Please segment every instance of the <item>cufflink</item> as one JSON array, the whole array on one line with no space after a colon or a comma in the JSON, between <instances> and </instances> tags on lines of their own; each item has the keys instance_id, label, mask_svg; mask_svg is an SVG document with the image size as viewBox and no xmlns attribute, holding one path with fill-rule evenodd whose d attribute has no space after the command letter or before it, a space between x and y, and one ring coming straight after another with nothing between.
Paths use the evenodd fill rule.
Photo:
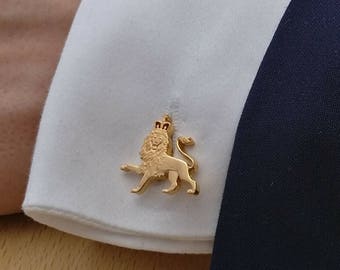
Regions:
<instances>
[{"instance_id":1,"label":"cufflink","mask_svg":"<svg viewBox=\"0 0 340 270\"><path fill-rule=\"evenodd\" d=\"M174 127L172 119L169 115L165 115L161 120L155 122L154 126L150 133L144 140L140 153L140 157L142 161L140 165L125 164L121 165L120 169L127 172L133 172L143 176L136 187L131 190L132 193L143 193L152 181L165 180L167 179L170 183L169 187L161 191L168 194L175 193L179 188L181 182L185 182L191 186L187 191L187 193L197 195L199 192L198 184L191 176L198 168L197 163L185 150L185 146L193 146L195 143L193 139L194 138L181 136L176 139L176 148L185 160L173 157L173 139Z\"/></svg>"}]
</instances>

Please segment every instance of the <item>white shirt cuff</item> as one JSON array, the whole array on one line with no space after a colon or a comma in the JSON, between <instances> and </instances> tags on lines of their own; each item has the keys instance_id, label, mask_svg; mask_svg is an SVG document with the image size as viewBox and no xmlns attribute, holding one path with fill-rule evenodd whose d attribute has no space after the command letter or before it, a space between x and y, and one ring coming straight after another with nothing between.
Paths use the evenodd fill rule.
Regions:
<instances>
[{"instance_id":1,"label":"white shirt cuff","mask_svg":"<svg viewBox=\"0 0 340 270\"><path fill-rule=\"evenodd\" d=\"M289 0L237 1L145 1L107 0L91 1L83 0L72 27L51 87L42 118L34 155L26 197L23 206L25 213L40 222L64 231L88 238L125 247L175 253L211 253L223 190L237 126L244 104L261 61ZM165 113L172 115L176 130L175 137L183 135L193 137L197 144L188 151L198 160L199 169L195 177L200 186L201 193L197 196L187 195L184 188L174 195L165 195L160 190L168 185L167 181L153 183L143 195L130 194L130 190L140 181L138 175L127 175L119 169L122 163L139 163L139 152L145 136L151 131L154 122Z\"/></svg>"}]
</instances>

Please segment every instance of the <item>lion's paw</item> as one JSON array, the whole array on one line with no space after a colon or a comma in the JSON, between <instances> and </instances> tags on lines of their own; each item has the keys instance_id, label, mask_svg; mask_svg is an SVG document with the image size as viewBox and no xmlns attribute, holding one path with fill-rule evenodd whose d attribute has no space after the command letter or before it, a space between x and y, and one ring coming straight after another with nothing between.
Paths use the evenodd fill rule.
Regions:
<instances>
[{"instance_id":1,"label":"lion's paw","mask_svg":"<svg viewBox=\"0 0 340 270\"><path fill-rule=\"evenodd\" d=\"M135 187L137 188L133 188L131 191L131 193L138 193L142 190L141 189L140 187Z\"/></svg>"},{"instance_id":2,"label":"lion's paw","mask_svg":"<svg viewBox=\"0 0 340 270\"><path fill-rule=\"evenodd\" d=\"M187 192L188 194L192 194L197 195L199 194L199 191L196 189L188 189Z\"/></svg>"},{"instance_id":3,"label":"lion's paw","mask_svg":"<svg viewBox=\"0 0 340 270\"><path fill-rule=\"evenodd\" d=\"M171 188L172 189L162 189L163 194L164 193L171 194L175 192L175 189Z\"/></svg>"},{"instance_id":4,"label":"lion's paw","mask_svg":"<svg viewBox=\"0 0 340 270\"><path fill-rule=\"evenodd\" d=\"M121 165L120 169L124 171L128 171L128 165L126 164L122 164L124 165Z\"/></svg>"}]
</instances>

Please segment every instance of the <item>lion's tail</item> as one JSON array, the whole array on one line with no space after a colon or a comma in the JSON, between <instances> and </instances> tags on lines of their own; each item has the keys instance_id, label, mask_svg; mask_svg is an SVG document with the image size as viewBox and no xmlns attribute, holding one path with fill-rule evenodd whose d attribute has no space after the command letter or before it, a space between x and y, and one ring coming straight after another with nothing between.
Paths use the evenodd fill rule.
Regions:
<instances>
[{"instance_id":1,"label":"lion's tail","mask_svg":"<svg viewBox=\"0 0 340 270\"><path fill-rule=\"evenodd\" d=\"M176 144L178 151L191 163L188 163L188 168L191 169L195 169L197 168L197 164L194 159L185 152L185 146L189 145L193 145L195 144L194 140L190 137L186 137L182 136L180 137L178 137L177 140Z\"/></svg>"}]
</instances>

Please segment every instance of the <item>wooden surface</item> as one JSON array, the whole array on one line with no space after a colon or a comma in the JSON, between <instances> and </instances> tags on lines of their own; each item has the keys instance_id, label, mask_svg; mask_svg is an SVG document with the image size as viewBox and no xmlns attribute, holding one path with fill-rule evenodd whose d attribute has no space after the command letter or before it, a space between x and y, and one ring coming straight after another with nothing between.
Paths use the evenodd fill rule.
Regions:
<instances>
[{"instance_id":1,"label":"wooden surface","mask_svg":"<svg viewBox=\"0 0 340 270\"><path fill-rule=\"evenodd\" d=\"M174 270L209 269L210 259L210 255L178 255L139 251L117 247L81 238L61 232L35 222L22 214L6 216L0 216L0 269L12 270L23 269L23 270L30 269L38 270L43 269L73 269L90 270L99 269L104 270L108 269L131 270L135 269L142 270L165 269Z\"/></svg>"}]
</instances>

